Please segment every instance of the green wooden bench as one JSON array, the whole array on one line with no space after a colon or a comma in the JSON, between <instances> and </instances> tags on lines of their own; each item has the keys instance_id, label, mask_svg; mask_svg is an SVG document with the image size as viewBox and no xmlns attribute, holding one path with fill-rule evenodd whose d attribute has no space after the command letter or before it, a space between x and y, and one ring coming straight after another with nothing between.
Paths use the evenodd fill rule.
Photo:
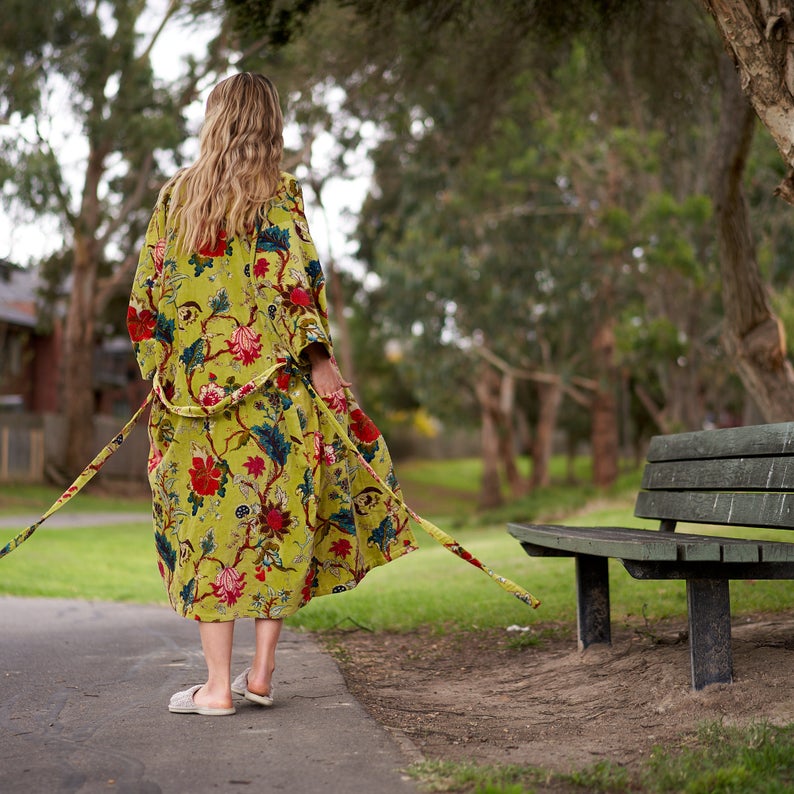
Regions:
<instances>
[{"instance_id":1,"label":"green wooden bench","mask_svg":"<svg viewBox=\"0 0 794 794\"><path fill-rule=\"evenodd\" d=\"M753 528L794 529L794 422L657 436L652 439L634 513L637 517L659 520L658 530L617 527L577 527L510 523L508 530L531 556L575 556L579 648L611 642L608 559L617 558L636 579L686 579L692 687L697 690L714 683L731 683L733 678L729 584L730 579L794 579L794 542L764 540L752 539L752 528L740 539L674 531L678 522Z\"/></svg>"}]
</instances>

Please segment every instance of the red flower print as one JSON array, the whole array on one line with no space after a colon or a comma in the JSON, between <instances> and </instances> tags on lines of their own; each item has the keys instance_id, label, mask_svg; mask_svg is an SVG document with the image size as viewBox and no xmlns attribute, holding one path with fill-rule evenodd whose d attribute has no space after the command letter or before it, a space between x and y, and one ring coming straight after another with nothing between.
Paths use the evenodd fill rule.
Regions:
<instances>
[{"instance_id":1,"label":"red flower print","mask_svg":"<svg viewBox=\"0 0 794 794\"><path fill-rule=\"evenodd\" d=\"M193 467L189 471L193 491L198 494L204 496L214 495L218 490L220 485L221 471L216 465L211 455L205 458L197 457L192 458Z\"/></svg>"},{"instance_id":2,"label":"red flower print","mask_svg":"<svg viewBox=\"0 0 794 794\"><path fill-rule=\"evenodd\" d=\"M324 395L322 398L334 414L342 414L346 412L347 408L347 399L344 390L340 388L336 391L328 395Z\"/></svg>"},{"instance_id":3,"label":"red flower print","mask_svg":"<svg viewBox=\"0 0 794 794\"><path fill-rule=\"evenodd\" d=\"M291 378L291 376L289 373L282 369L277 376L276 380L277 386L281 391L285 392L288 390Z\"/></svg>"},{"instance_id":4,"label":"red flower print","mask_svg":"<svg viewBox=\"0 0 794 794\"><path fill-rule=\"evenodd\" d=\"M358 439L365 443L370 443L376 440L380 436L380 432L372 420L360 409L355 409L350 413L351 423L351 430Z\"/></svg>"},{"instance_id":5,"label":"red flower print","mask_svg":"<svg viewBox=\"0 0 794 794\"><path fill-rule=\"evenodd\" d=\"M130 306L127 313L127 323L130 337L133 342L138 342L147 339L153 338L156 324L156 315L148 309L143 309L139 314L134 307Z\"/></svg>"},{"instance_id":6,"label":"red flower print","mask_svg":"<svg viewBox=\"0 0 794 794\"><path fill-rule=\"evenodd\" d=\"M332 444L324 444L323 449L322 460L324 464L328 466L332 465L337 462L336 450Z\"/></svg>"},{"instance_id":7,"label":"red flower print","mask_svg":"<svg viewBox=\"0 0 794 794\"><path fill-rule=\"evenodd\" d=\"M278 508L271 508L266 514L266 521L268 526L274 533L278 533L283 530L285 521L284 520L285 516Z\"/></svg>"},{"instance_id":8,"label":"red flower print","mask_svg":"<svg viewBox=\"0 0 794 794\"><path fill-rule=\"evenodd\" d=\"M152 254L153 263L155 267L155 271L158 275L162 273L166 243L165 238L160 238L153 249Z\"/></svg>"},{"instance_id":9,"label":"red flower print","mask_svg":"<svg viewBox=\"0 0 794 794\"><path fill-rule=\"evenodd\" d=\"M311 600L312 594L312 586L315 576L315 572L313 568L310 568L307 573L305 580L304 586L301 591L303 603L307 603Z\"/></svg>"},{"instance_id":10,"label":"red flower print","mask_svg":"<svg viewBox=\"0 0 794 794\"><path fill-rule=\"evenodd\" d=\"M289 300L295 305L307 307L311 305L312 301L311 296L303 289L299 287L294 287L289 294Z\"/></svg>"},{"instance_id":11,"label":"red flower print","mask_svg":"<svg viewBox=\"0 0 794 794\"><path fill-rule=\"evenodd\" d=\"M226 231L222 229L216 241L203 247L199 252L201 256L213 258L223 255L226 249Z\"/></svg>"},{"instance_id":12,"label":"red flower print","mask_svg":"<svg viewBox=\"0 0 794 794\"><path fill-rule=\"evenodd\" d=\"M211 584L212 590L221 602L225 603L231 606L237 602L245 587L245 574L238 572L234 567L226 567L219 572L214 583Z\"/></svg>"},{"instance_id":13,"label":"red flower print","mask_svg":"<svg viewBox=\"0 0 794 794\"><path fill-rule=\"evenodd\" d=\"M289 512L284 511L277 505L271 503L263 508L260 518L260 524L263 532L266 536L281 539L286 536L289 531L291 523L291 517Z\"/></svg>"},{"instance_id":14,"label":"red flower print","mask_svg":"<svg viewBox=\"0 0 794 794\"><path fill-rule=\"evenodd\" d=\"M258 456L253 457L249 456L247 460L243 465L248 472L249 476L257 478L263 474L265 469L265 463L262 457Z\"/></svg>"},{"instance_id":15,"label":"red flower print","mask_svg":"<svg viewBox=\"0 0 794 794\"><path fill-rule=\"evenodd\" d=\"M231 340L228 342L229 350L233 357L245 365L249 365L256 361L260 357L262 345L260 344L261 334L256 334L250 327L244 326L239 326L232 334Z\"/></svg>"},{"instance_id":16,"label":"red flower print","mask_svg":"<svg viewBox=\"0 0 794 794\"><path fill-rule=\"evenodd\" d=\"M269 266L267 259L263 258L259 258L256 262L254 266L254 276L260 278L264 278L267 274Z\"/></svg>"},{"instance_id":17,"label":"red flower print","mask_svg":"<svg viewBox=\"0 0 794 794\"><path fill-rule=\"evenodd\" d=\"M346 539L340 539L331 544L330 549L331 553L340 558L344 559L349 555L352 550L352 544Z\"/></svg>"},{"instance_id":18,"label":"red flower print","mask_svg":"<svg viewBox=\"0 0 794 794\"><path fill-rule=\"evenodd\" d=\"M148 473L152 473L157 467L162 460L162 454L158 449L153 449L149 457L148 462Z\"/></svg>"},{"instance_id":19,"label":"red flower print","mask_svg":"<svg viewBox=\"0 0 794 794\"><path fill-rule=\"evenodd\" d=\"M213 381L200 387L198 399L202 406L214 406L221 402L226 395L225 389Z\"/></svg>"},{"instance_id":20,"label":"red flower print","mask_svg":"<svg viewBox=\"0 0 794 794\"><path fill-rule=\"evenodd\" d=\"M255 570L255 578L261 582L264 582L266 577L266 573L265 569L262 565L258 565Z\"/></svg>"}]
</instances>

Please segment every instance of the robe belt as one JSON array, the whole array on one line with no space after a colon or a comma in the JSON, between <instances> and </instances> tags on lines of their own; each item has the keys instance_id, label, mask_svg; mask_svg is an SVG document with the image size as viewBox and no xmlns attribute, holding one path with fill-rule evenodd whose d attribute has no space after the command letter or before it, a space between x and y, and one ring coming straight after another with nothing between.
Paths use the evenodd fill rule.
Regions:
<instances>
[{"instance_id":1,"label":"robe belt","mask_svg":"<svg viewBox=\"0 0 794 794\"><path fill-rule=\"evenodd\" d=\"M138 409L117 435L109 442L66 490L36 522L21 532L0 550L0 560L29 538L42 523L75 496L96 474L128 437L155 396L161 401L167 410L181 416L197 418L211 415L227 409L254 391L272 376L284 363L275 365L213 406L175 406L166 398L156 376L153 382L153 389ZM393 498L427 534L452 553L485 573L503 589L534 609L542 603L529 592L509 579L498 574L459 544L454 538L409 508L403 499L394 492L370 466L327 404L315 391L308 377L304 375L304 381L315 404L323 412L333 428L383 490Z\"/></svg>"}]
</instances>

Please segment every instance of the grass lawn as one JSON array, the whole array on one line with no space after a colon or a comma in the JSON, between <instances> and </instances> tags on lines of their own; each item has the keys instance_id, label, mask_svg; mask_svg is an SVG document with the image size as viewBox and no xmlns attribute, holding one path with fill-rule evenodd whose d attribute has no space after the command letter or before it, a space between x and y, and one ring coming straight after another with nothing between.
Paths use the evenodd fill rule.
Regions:
<instances>
[{"instance_id":1,"label":"grass lawn","mask_svg":"<svg viewBox=\"0 0 794 794\"><path fill-rule=\"evenodd\" d=\"M565 485L562 460L555 460L556 481L549 488L486 514L476 514L476 496L479 486L479 461L465 460L402 463L399 471L408 499L419 487L433 487L436 497L431 507L447 506L449 493L454 493L455 515L426 514L499 573L523 585L543 602L535 611L503 591L483 573L457 558L415 527L420 550L388 566L372 571L356 591L318 599L289 620L292 626L319 632L350 621L374 630L405 631L432 624L439 631L548 623L575 624L574 562L567 558L529 558L505 529L506 520L567 515L566 523L643 526L631 514L638 473L628 472L610 493L598 493L587 484ZM0 594L166 603L156 566L147 499L118 499L94 491L80 495L62 511L141 512L141 522L70 529L52 529L46 523L24 544L0 563ZM686 614L684 582L634 581L616 561L610 561L613 621L645 617L649 622ZM735 613L784 610L790 606L791 582L736 581L731 586ZM0 516L41 512L60 494L55 489L36 486L3 486L0 490ZM3 544L22 528L0 530ZM587 477L587 461L577 461L577 476Z\"/></svg>"}]
</instances>

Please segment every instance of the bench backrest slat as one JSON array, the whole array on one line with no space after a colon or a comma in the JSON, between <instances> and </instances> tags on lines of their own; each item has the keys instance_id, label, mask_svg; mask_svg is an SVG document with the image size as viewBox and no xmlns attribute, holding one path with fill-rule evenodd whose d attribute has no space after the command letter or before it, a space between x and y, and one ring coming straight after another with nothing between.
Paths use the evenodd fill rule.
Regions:
<instances>
[{"instance_id":1,"label":"bench backrest slat","mask_svg":"<svg viewBox=\"0 0 794 794\"><path fill-rule=\"evenodd\" d=\"M644 470L641 487L648 490L699 490L730 491L794 491L794 456L788 457L727 458L705 460L667 461L647 464Z\"/></svg>"},{"instance_id":2,"label":"bench backrest slat","mask_svg":"<svg viewBox=\"0 0 794 794\"><path fill-rule=\"evenodd\" d=\"M662 520L667 519L686 522L753 527L784 528L789 529L794 528L794 493L766 493L696 492L643 491L638 494L634 512L637 517Z\"/></svg>"},{"instance_id":3,"label":"bench backrest slat","mask_svg":"<svg viewBox=\"0 0 794 794\"><path fill-rule=\"evenodd\" d=\"M650 443L647 458L649 462L672 460L698 460L714 458L747 457L775 455L794 455L794 422L691 432L665 436L655 436Z\"/></svg>"},{"instance_id":4,"label":"bench backrest slat","mask_svg":"<svg viewBox=\"0 0 794 794\"><path fill-rule=\"evenodd\" d=\"M662 529L673 529L677 522L785 529L794 529L794 422L692 432L654 437L650 444L640 492L635 505L635 517L660 520Z\"/></svg>"}]
</instances>

